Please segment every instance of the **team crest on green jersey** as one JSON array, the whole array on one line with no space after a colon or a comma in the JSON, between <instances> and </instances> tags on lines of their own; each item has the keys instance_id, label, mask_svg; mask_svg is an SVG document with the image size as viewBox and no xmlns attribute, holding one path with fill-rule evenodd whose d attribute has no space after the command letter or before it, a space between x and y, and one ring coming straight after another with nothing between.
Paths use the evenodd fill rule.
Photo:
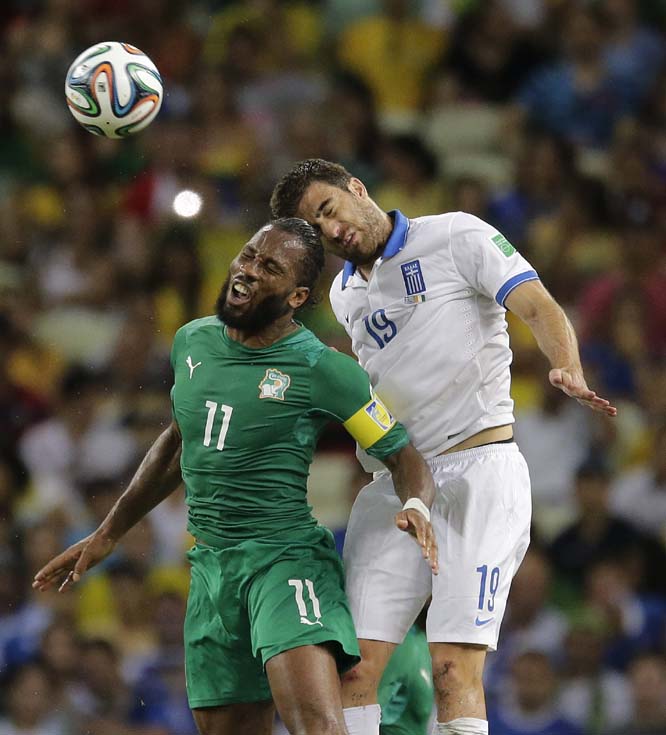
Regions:
<instances>
[{"instance_id":1,"label":"team crest on green jersey","mask_svg":"<svg viewBox=\"0 0 666 735\"><path fill-rule=\"evenodd\" d=\"M495 244L505 257L509 257L515 253L516 251L513 245L508 241L504 235L499 233L491 238L489 239Z\"/></svg>"},{"instance_id":2,"label":"team crest on green jersey","mask_svg":"<svg viewBox=\"0 0 666 735\"><path fill-rule=\"evenodd\" d=\"M263 378L259 384L259 399L266 399L284 400L285 393L291 382L291 378L287 375L276 369L268 368Z\"/></svg>"}]
</instances>

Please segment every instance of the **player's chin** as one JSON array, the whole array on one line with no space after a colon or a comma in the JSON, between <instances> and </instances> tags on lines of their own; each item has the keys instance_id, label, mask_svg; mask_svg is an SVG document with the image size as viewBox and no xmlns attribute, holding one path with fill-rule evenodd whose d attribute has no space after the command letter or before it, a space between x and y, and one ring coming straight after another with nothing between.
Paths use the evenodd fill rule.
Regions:
<instances>
[{"instance_id":1,"label":"player's chin","mask_svg":"<svg viewBox=\"0 0 666 735\"><path fill-rule=\"evenodd\" d=\"M254 307L251 302L237 304L225 302L224 307L218 315L228 327L239 329L245 329L252 323L254 312Z\"/></svg>"},{"instance_id":2,"label":"player's chin","mask_svg":"<svg viewBox=\"0 0 666 735\"><path fill-rule=\"evenodd\" d=\"M232 309L242 311L247 310L247 308L251 306L254 300L252 293L242 296L236 294L229 288L225 301L225 309Z\"/></svg>"},{"instance_id":3,"label":"player's chin","mask_svg":"<svg viewBox=\"0 0 666 735\"><path fill-rule=\"evenodd\" d=\"M369 266L374 263L377 258L377 245L368 245L363 241L362 241L356 245L353 250L353 258L352 258L357 265L365 266Z\"/></svg>"},{"instance_id":4,"label":"player's chin","mask_svg":"<svg viewBox=\"0 0 666 735\"><path fill-rule=\"evenodd\" d=\"M354 241L348 245L337 241L324 241L325 249L331 254L339 257L344 260L350 261L356 264L363 264L366 258L363 248L361 247Z\"/></svg>"},{"instance_id":5,"label":"player's chin","mask_svg":"<svg viewBox=\"0 0 666 735\"><path fill-rule=\"evenodd\" d=\"M237 326L242 329L246 321L252 320L254 314L255 308L252 297L248 300L239 302L235 300L227 300L224 310L225 322L230 326Z\"/></svg>"}]
</instances>

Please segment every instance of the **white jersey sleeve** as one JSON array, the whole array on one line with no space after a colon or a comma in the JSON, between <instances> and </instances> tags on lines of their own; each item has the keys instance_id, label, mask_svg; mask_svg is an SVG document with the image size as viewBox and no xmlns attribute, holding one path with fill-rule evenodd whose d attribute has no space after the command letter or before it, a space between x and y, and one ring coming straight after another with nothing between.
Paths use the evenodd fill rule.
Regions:
<instances>
[{"instance_id":1,"label":"white jersey sleeve","mask_svg":"<svg viewBox=\"0 0 666 735\"><path fill-rule=\"evenodd\" d=\"M351 327L347 315L347 311L345 307L345 300L343 294L342 284L343 272L338 273L331 286L329 293L329 299L334 314L337 320L343 327L351 338Z\"/></svg>"},{"instance_id":2,"label":"white jersey sleeve","mask_svg":"<svg viewBox=\"0 0 666 735\"><path fill-rule=\"evenodd\" d=\"M452 261L462 279L477 291L496 301L499 305L504 307L506 298L515 287L525 281L538 279L538 275L530 264L501 233L487 223L473 215L461 212L455 214L451 229L450 244Z\"/></svg>"}]
</instances>

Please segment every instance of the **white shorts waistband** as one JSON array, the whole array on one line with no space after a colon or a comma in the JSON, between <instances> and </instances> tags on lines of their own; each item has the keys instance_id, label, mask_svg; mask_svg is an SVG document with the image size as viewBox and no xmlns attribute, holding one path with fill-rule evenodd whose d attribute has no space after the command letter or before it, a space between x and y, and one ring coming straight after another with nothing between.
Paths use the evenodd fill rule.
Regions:
<instances>
[{"instance_id":1,"label":"white shorts waistband","mask_svg":"<svg viewBox=\"0 0 666 735\"><path fill-rule=\"evenodd\" d=\"M429 466L433 468L447 466L457 462L461 462L480 457L496 454L510 454L519 453L519 446L514 442L507 442L503 443L492 443L479 446L433 457L426 460Z\"/></svg>"}]
</instances>

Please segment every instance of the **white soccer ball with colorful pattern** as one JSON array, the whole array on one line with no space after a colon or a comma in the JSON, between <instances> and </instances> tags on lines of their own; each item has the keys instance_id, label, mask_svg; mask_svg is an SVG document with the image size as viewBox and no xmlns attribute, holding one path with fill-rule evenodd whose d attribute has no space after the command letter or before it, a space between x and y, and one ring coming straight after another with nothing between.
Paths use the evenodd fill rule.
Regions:
<instances>
[{"instance_id":1,"label":"white soccer ball with colorful pattern","mask_svg":"<svg viewBox=\"0 0 666 735\"><path fill-rule=\"evenodd\" d=\"M139 49L127 43L117 42L104 42L92 46L77 57L67 72L65 87L67 103L74 118L87 130L97 135L113 138L127 137L147 127L157 115L162 104L163 84L157 68L150 58Z\"/></svg>"}]
</instances>

